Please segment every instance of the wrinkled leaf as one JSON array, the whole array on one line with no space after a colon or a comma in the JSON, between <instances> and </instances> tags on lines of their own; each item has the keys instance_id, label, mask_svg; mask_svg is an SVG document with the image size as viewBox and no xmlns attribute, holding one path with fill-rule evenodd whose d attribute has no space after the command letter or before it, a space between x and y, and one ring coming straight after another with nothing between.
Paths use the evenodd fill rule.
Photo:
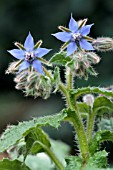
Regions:
<instances>
[{"instance_id":1,"label":"wrinkled leaf","mask_svg":"<svg viewBox=\"0 0 113 170\"><path fill-rule=\"evenodd\" d=\"M111 132L106 130L104 131L100 131L96 133L92 140L90 144L90 150L91 154L93 154L98 150L99 150L100 143L104 142L105 141L113 141L113 132Z\"/></svg>"},{"instance_id":2,"label":"wrinkled leaf","mask_svg":"<svg viewBox=\"0 0 113 170\"><path fill-rule=\"evenodd\" d=\"M26 152L26 156L28 153L35 154L39 152L43 152L44 150L41 145L40 145L36 142L38 141L50 148L51 145L48 137L46 133L41 129L37 127L38 128L33 128L31 132L25 137L26 147L27 151Z\"/></svg>"},{"instance_id":3,"label":"wrinkled leaf","mask_svg":"<svg viewBox=\"0 0 113 170\"><path fill-rule=\"evenodd\" d=\"M12 146L22 138L26 136L32 129L33 128L39 126L51 126L55 128L58 128L60 126L60 122L64 120L64 119L67 115L67 113L66 112L62 112L53 116L48 116L37 118L32 119L34 120L28 121L20 122L18 125L10 127L10 128L5 130L5 131L2 135L0 141L0 152L2 152L9 148L11 146Z\"/></svg>"},{"instance_id":4,"label":"wrinkled leaf","mask_svg":"<svg viewBox=\"0 0 113 170\"><path fill-rule=\"evenodd\" d=\"M94 155L89 158L88 163L89 166L92 167L102 168L106 168L107 164L107 158L108 154L104 149L103 151L99 151L95 153L94 154Z\"/></svg>"},{"instance_id":5,"label":"wrinkled leaf","mask_svg":"<svg viewBox=\"0 0 113 170\"><path fill-rule=\"evenodd\" d=\"M88 114L89 114L90 106L83 102L77 102L77 107L80 114L82 118L87 118Z\"/></svg>"},{"instance_id":6,"label":"wrinkled leaf","mask_svg":"<svg viewBox=\"0 0 113 170\"><path fill-rule=\"evenodd\" d=\"M66 55L66 52L58 52L60 53L56 53L50 60L50 63L57 65L65 66L70 60L71 62L71 58Z\"/></svg>"},{"instance_id":7,"label":"wrinkled leaf","mask_svg":"<svg viewBox=\"0 0 113 170\"><path fill-rule=\"evenodd\" d=\"M100 122L98 124L98 129L101 130L108 130L112 132L113 132L113 118L107 119L109 118L102 118Z\"/></svg>"},{"instance_id":8,"label":"wrinkled leaf","mask_svg":"<svg viewBox=\"0 0 113 170\"><path fill-rule=\"evenodd\" d=\"M108 109L109 110L113 111L113 102L107 98L103 96L101 97L97 97L94 102L93 107L93 112L99 116L100 116L105 113L106 113Z\"/></svg>"},{"instance_id":9,"label":"wrinkled leaf","mask_svg":"<svg viewBox=\"0 0 113 170\"><path fill-rule=\"evenodd\" d=\"M54 79L55 89L53 93L56 93L57 89L58 91L60 80L60 72L59 67L55 67L54 72Z\"/></svg>"},{"instance_id":10,"label":"wrinkled leaf","mask_svg":"<svg viewBox=\"0 0 113 170\"><path fill-rule=\"evenodd\" d=\"M76 89L70 91L70 94L75 96L76 98L80 97L80 96L85 94L92 93L101 94L109 97L113 97L113 92L110 90L104 89L106 88L92 87L85 87Z\"/></svg>"},{"instance_id":11,"label":"wrinkled leaf","mask_svg":"<svg viewBox=\"0 0 113 170\"><path fill-rule=\"evenodd\" d=\"M12 161L8 159L2 159L4 160L0 161L0 170L30 170L30 168L29 168L24 164L21 162L17 160L14 160Z\"/></svg>"},{"instance_id":12,"label":"wrinkled leaf","mask_svg":"<svg viewBox=\"0 0 113 170\"><path fill-rule=\"evenodd\" d=\"M66 159L67 165L65 169L66 170L82 170L82 159L78 156L68 156Z\"/></svg>"}]
</instances>

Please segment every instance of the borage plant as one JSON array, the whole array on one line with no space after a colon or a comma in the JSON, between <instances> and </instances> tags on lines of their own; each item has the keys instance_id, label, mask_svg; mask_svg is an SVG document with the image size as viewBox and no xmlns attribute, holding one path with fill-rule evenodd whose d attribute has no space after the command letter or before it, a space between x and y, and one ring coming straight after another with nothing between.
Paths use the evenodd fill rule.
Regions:
<instances>
[{"instance_id":1,"label":"borage plant","mask_svg":"<svg viewBox=\"0 0 113 170\"><path fill-rule=\"evenodd\" d=\"M113 134L112 129L108 129L104 126L102 126L101 130L94 131L94 126L95 122L100 123L99 128L105 120L101 117L108 114L112 116L113 108L113 101L112 103L113 94L112 89L109 89L97 87L90 87L76 88L74 85L74 79L83 77L87 80L89 75L93 75L96 76L97 74L93 67L96 64L100 62L100 57L95 52L95 50L100 51L108 51L113 49L113 39L111 38L105 37L94 39L88 35L93 24L89 25L86 25L87 19L76 22L71 15L68 28L59 25L59 29L62 31L51 35L64 42L59 52L53 55L51 59L47 61L42 57L47 54L50 50L40 47L43 41L39 40L35 45L32 35L29 33L23 45L17 42L15 44L19 49L10 50L9 53L19 60L11 63L5 73L13 73L15 76L14 80L16 83L16 89L22 90L26 96L31 96L36 97L40 96L46 99L53 93L60 91L66 102L66 107L57 114L50 116L35 118L29 121L20 122L18 125L8 127L2 135L0 141L0 152L7 151L9 154L10 159L3 159L0 163L0 169L5 169L14 170L18 169L22 170L37 169L55 170L56 168L60 170L95 170L105 168L107 168L107 157L108 153L104 150L100 150L100 143L106 141L113 141ZM73 125L76 133L75 137L79 151L79 154L75 156L66 155L69 149L67 148L65 153L61 148L62 146L65 147L63 143L57 143L49 138L47 134L42 129L43 126L51 126L57 129L63 121L67 121ZM60 76L60 66L63 66L65 71L65 83L62 82ZM61 150L58 155L56 152L60 146ZM43 157L43 161L41 163L41 157ZM31 165L35 161L35 166ZM54 71L50 68L54 67Z\"/></svg>"}]
</instances>

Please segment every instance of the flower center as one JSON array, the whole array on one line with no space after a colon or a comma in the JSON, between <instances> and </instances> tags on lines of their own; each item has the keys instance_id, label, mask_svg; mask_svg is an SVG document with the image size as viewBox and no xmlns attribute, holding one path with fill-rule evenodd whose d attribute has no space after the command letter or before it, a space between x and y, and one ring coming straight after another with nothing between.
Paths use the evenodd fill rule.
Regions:
<instances>
[{"instance_id":1,"label":"flower center","mask_svg":"<svg viewBox=\"0 0 113 170\"><path fill-rule=\"evenodd\" d=\"M79 33L73 33L72 35L72 39L75 41L80 41L80 40L82 37L83 36Z\"/></svg>"},{"instance_id":2,"label":"flower center","mask_svg":"<svg viewBox=\"0 0 113 170\"><path fill-rule=\"evenodd\" d=\"M30 64L33 60L34 62L35 56L33 52L26 52L24 56L26 61L30 62Z\"/></svg>"}]
</instances>

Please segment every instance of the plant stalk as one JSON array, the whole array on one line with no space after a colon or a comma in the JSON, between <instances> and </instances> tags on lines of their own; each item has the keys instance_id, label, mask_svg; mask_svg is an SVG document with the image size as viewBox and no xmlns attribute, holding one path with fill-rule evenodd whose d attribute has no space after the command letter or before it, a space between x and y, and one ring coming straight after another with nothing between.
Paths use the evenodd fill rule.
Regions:
<instances>
[{"instance_id":1,"label":"plant stalk","mask_svg":"<svg viewBox=\"0 0 113 170\"><path fill-rule=\"evenodd\" d=\"M95 113L93 112L89 114L89 117L87 127L87 134L88 142L89 144L92 138L93 129L95 117Z\"/></svg>"},{"instance_id":2,"label":"plant stalk","mask_svg":"<svg viewBox=\"0 0 113 170\"><path fill-rule=\"evenodd\" d=\"M70 93L69 92L72 87L72 75L70 70L67 70L68 72L67 76L66 74L67 86L65 86L61 81L59 84L59 88L62 93L63 93L66 98L68 106L73 112L74 110L74 115L68 115L70 116L66 119L72 122L74 126L79 139L80 147L81 154L84 160L84 162L88 162L87 161L89 155L89 151L88 144L84 128L83 123L80 116L79 115L76 105L76 102L74 97L73 100L70 96ZM52 76L46 69L44 70L48 76L52 79Z\"/></svg>"},{"instance_id":3,"label":"plant stalk","mask_svg":"<svg viewBox=\"0 0 113 170\"><path fill-rule=\"evenodd\" d=\"M46 146L42 143L38 141L37 141L43 148L51 159L52 159L58 169L59 170L64 170L65 169L61 162L60 162L56 156L52 151L51 149Z\"/></svg>"},{"instance_id":4,"label":"plant stalk","mask_svg":"<svg viewBox=\"0 0 113 170\"><path fill-rule=\"evenodd\" d=\"M83 123L78 111L76 104L76 100L75 97L73 98L72 99L69 92L71 88L72 90L72 80L73 82L72 77L73 79L71 72L71 70L67 68L67 73L69 74L66 74L67 78L66 76L67 84L67 88L66 90L68 95L66 95L67 103L68 103L68 107L72 110L71 114L68 115L69 120L72 122L75 128L76 132L78 136L80 147L81 154L84 160L84 162L88 162L87 161L89 157L89 148L87 139L86 134L85 132Z\"/></svg>"}]
</instances>

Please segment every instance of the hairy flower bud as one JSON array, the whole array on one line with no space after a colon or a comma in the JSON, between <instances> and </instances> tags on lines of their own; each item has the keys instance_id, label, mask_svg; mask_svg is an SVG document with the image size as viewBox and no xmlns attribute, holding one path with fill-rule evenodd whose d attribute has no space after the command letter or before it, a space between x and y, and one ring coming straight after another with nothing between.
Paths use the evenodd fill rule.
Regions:
<instances>
[{"instance_id":1,"label":"hairy flower bud","mask_svg":"<svg viewBox=\"0 0 113 170\"><path fill-rule=\"evenodd\" d=\"M94 102L94 96L92 94L88 94L84 96L83 97L83 102L84 102L88 105L92 107Z\"/></svg>"},{"instance_id":2,"label":"hairy flower bud","mask_svg":"<svg viewBox=\"0 0 113 170\"><path fill-rule=\"evenodd\" d=\"M80 78L83 77L87 80L88 78L88 74L96 76L97 74L94 69L93 70L92 64L95 64L99 62L100 60L100 59L95 53L91 52L79 51L81 52L77 52L72 56L72 60L69 62L68 62L67 66L70 67L71 70L74 75Z\"/></svg>"},{"instance_id":3,"label":"hairy flower bud","mask_svg":"<svg viewBox=\"0 0 113 170\"><path fill-rule=\"evenodd\" d=\"M23 82L27 80L27 75L28 75L27 71L22 71L21 73L17 75L14 79L14 82L18 83Z\"/></svg>"},{"instance_id":4,"label":"hairy flower bud","mask_svg":"<svg viewBox=\"0 0 113 170\"><path fill-rule=\"evenodd\" d=\"M22 61L20 59L19 61L10 63L10 64L7 70L6 69L6 74L13 73L11 74L15 74L17 72Z\"/></svg>"},{"instance_id":5,"label":"hairy flower bud","mask_svg":"<svg viewBox=\"0 0 113 170\"><path fill-rule=\"evenodd\" d=\"M101 37L103 38L98 38L94 40L92 44L94 48L95 49L99 51L106 51L113 50L113 39L108 37Z\"/></svg>"},{"instance_id":6,"label":"hairy flower bud","mask_svg":"<svg viewBox=\"0 0 113 170\"><path fill-rule=\"evenodd\" d=\"M100 62L100 58L96 53L92 52L89 52L86 54L88 59L94 64L96 64Z\"/></svg>"},{"instance_id":7,"label":"hairy flower bud","mask_svg":"<svg viewBox=\"0 0 113 170\"><path fill-rule=\"evenodd\" d=\"M53 84L50 78L46 76L44 76L40 74L36 71L35 70L27 71L24 70L18 74L14 79L14 80L16 83L16 84L15 88L19 90L23 90L23 92L24 92L26 96L34 96L36 98L39 96L45 98L43 99L47 99L50 95L51 92L53 88Z\"/></svg>"}]
</instances>

